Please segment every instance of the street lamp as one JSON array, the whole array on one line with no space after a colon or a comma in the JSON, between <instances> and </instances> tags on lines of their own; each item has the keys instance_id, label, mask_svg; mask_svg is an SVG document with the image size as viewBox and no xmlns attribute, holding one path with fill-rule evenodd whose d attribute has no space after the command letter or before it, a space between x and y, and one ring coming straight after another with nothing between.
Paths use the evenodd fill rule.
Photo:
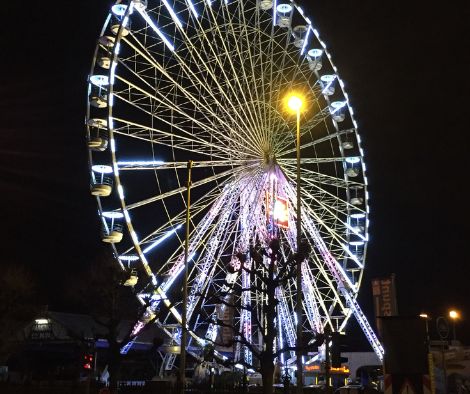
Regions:
<instances>
[{"instance_id":1,"label":"street lamp","mask_svg":"<svg viewBox=\"0 0 470 394\"><path fill-rule=\"evenodd\" d=\"M297 226L297 247L296 282L297 289L296 300L296 308L297 324L296 329L297 333L296 354L297 378L297 393L302 393L303 389L303 376L302 353L301 347L302 343L302 291L301 268L302 260L300 251L301 239L301 200L300 177L300 111L303 105L303 99L297 95L294 94L289 96L287 104L291 111L296 113L296 123L297 127L296 132L297 168L296 179L297 191L296 189L297 199L297 218L296 222Z\"/></svg>"},{"instance_id":2,"label":"street lamp","mask_svg":"<svg viewBox=\"0 0 470 394\"><path fill-rule=\"evenodd\" d=\"M455 323L460 317L460 315L458 311L454 310L450 310L449 312L449 316L452 320L453 324L453 340L456 341L456 334Z\"/></svg>"},{"instance_id":3,"label":"street lamp","mask_svg":"<svg viewBox=\"0 0 470 394\"><path fill-rule=\"evenodd\" d=\"M429 328L428 321L431 320L431 319L428 314L424 313L422 313L418 316L425 320L426 336L428 351L429 352L430 345Z\"/></svg>"},{"instance_id":4,"label":"street lamp","mask_svg":"<svg viewBox=\"0 0 470 394\"><path fill-rule=\"evenodd\" d=\"M419 316L423 319L425 319L426 339L427 354L428 364L428 372L430 377L431 391L432 394L435 394L436 390L435 386L434 373L434 361L433 356L431 352L430 341L429 328L429 324L428 324L431 319L429 315L425 313L421 313Z\"/></svg>"}]
</instances>

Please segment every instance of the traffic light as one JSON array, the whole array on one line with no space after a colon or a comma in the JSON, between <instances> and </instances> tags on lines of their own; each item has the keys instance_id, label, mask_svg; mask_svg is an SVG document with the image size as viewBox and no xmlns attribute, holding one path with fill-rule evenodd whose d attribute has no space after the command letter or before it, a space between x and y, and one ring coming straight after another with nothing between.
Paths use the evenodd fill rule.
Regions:
<instances>
[{"instance_id":1,"label":"traffic light","mask_svg":"<svg viewBox=\"0 0 470 394\"><path fill-rule=\"evenodd\" d=\"M89 353L87 353L83 355L82 364L82 369L86 371L91 371L93 368L93 362L94 358L93 354Z\"/></svg>"},{"instance_id":2,"label":"traffic light","mask_svg":"<svg viewBox=\"0 0 470 394\"><path fill-rule=\"evenodd\" d=\"M341 357L341 334L338 332L333 332L331 335L331 345L330 349L331 355L331 366L334 368L340 368L342 364L348 361L348 357Z\"/></svg>"}]
</instances>

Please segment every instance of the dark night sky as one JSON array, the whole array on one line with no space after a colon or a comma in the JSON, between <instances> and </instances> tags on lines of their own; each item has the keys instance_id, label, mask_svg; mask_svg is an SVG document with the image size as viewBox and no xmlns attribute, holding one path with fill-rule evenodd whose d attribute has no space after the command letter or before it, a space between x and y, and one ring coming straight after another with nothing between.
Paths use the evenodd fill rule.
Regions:
<instances>
[{"instance_id":1,"label":"dark night sky","mask_svg":"<svg viewBox=\"0 0 470 394\"><path fill-rule=\"evenodd\" d=\"M359 299L368 315L372 315L370 278L396 272L400 312L406 315L427 311L434 316L443 314L450 305L461 309L465 317L456 331L470 343L470 311L468 255L470 214L467 200L469 133L468 125L470 77L468 26L470 6L432 7L430 2L353 0L299 0L326 42L352 101L364 145L370 185L371 227L365 278ZM84 125L87 76L100 27L112 2L99 0L53 1L45 2L8 2L2 6L2 22L0 26L0 47L2 51L0 81L1 96L0 172L3 263L19 262L30 266L37 277L41 301L52 309L67 309L67 300L63 299L64 282L85 269L101 247L95 203L89 194Z\"/></svg>"}]
</instances>

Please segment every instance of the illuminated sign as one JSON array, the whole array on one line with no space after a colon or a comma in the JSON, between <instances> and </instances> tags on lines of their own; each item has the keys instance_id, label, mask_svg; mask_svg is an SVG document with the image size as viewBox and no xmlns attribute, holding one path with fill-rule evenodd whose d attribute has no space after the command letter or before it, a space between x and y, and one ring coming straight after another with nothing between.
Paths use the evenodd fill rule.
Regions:
<instances>
[{"instance_id":1,"label":"illuminated sign","mask_svg":"<svg viewBox=\"0 0 470 394\"><path fill-rule=\"evenodd\" d=\"M289 227L289 204L287 199L282 197L278 196L277 195L273 202L271 195L267 192L267 202L268 210L267 208L268 216L273 216L273 219L277 226L286 229Z\"/></svg>"},{"instance_id":2,"label":"illuminated sign","mask_svg":"<svg viewBox=\"0 0 470 394\"><path fill-rule=\"evenodd\" d=\"M305 371L308 372L324 373L324 365L314 364L312 365L305 365L304 368ZM342 366L338 368L331 367L330 369L330 373L337 374L348 374L350 373L350 369L346 366Z\"/></svg>"},{"instance_id":3,"label":"illuminated sign","mask_svg":"<svg viewBox=\"0 0 470 394\"><path fill-rule=\"evenodd\" d=\"M350 372L349 368L346 366L342 366L338 368L334 368L332 367L330 368L330 372L335 373L342 373L349 374Z\"/></svg>"},{"instance_id":4,"label":"illuminated sign","mask_svg":"<svg viewBox=\"0 0 470 394\"><path fill-rule=\"evenodd\" d=\"M307 365L304 367L305 371L310 372L319 371L321 370L321 366L319 365Z\"/></svg>"}]
</instances>

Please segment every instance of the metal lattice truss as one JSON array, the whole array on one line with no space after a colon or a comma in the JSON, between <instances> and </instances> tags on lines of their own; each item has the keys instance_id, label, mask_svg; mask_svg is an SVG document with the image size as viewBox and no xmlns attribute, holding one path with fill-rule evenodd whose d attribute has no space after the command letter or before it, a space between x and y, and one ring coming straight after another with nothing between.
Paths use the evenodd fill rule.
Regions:
<instances>
[{"instance_id":1,"label":"metal lattice truss","mask_svg":"<svg viewBox=\"0 0 470 394\"><path fill-rule=\"evenodd\" d=\"M292 90L303 96L304 104L301 116L300 151L302 214L301 221L302 237L311 249L302 266L302 327L308 339L328 326L337 331L343 331L351 314L355 316L376 353L382 358L383 350L356 301L364 267L368 228L367 182L362 148L348 97L325 45L301 8L288 0L198 0L135 0L116 3L106 22L97 46L90 77L87 127L92 179L92 191L97 197L106 242L112 243L124 270L140 270L134 289L145 310L140 322L134 327L133 338L157 315L162 328L181 324L181 290L184 270L183 227L185 216L186 168L188 159L193 163L187 318L190 331L189 349L194 352L209 342L218 344L222 350L232 352L234 359L252 365L252 352L262 348L263 302L262 286L254 272L233 270L240 265L239 255L243 255L249 270L253 267L250 249L256 245L266 248L274 235L281 241L281 254L285 261L292 259L296 249L296 172L295 117L286 110L286 97ZM277 306L278 348L296 345L295 295L298 290L294 278L276 290ZM276 212L278 198L288 203L287 222L281 224ZM290 363L295 360L294 351L282 354L283 362ZM167 332L178 344L181 328ZM224 302L215 302L211 294L224 294ZM219 319L228 323L225 328L216 323ZM168 356L168 365L174 362L174 356Z\"/></svg>"}]
</instances>

